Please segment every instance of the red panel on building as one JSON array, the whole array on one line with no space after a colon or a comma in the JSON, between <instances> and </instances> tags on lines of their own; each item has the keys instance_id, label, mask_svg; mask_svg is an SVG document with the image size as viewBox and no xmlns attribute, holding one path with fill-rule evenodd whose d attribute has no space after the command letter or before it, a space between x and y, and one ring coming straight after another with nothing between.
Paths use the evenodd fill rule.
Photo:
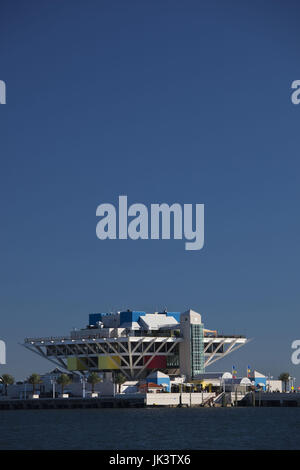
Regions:
<instances>
[{"instance_id":1,"label":"red panel on building","mask_svg":"<svg viewBox=\"0 0 300 470\"><path fill-rule=\"evenodd\" d=\"M167 366L166 356L155 356L150 362L147 367L147 369L165 369ZM151 356L145 356L144 359L144 364L149 360Z\"/></svg>"}]
</instances>

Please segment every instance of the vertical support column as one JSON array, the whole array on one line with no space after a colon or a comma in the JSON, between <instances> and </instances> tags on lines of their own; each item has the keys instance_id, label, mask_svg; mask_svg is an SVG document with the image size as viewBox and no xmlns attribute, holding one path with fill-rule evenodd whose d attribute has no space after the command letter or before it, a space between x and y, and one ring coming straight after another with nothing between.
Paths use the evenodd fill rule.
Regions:
<instances>
[{"instance_id":1,"label":"vertical support column","mask_svg":"<svg viewBox=\"0 0 300 470\"><path fill-rule=\"evenodd\" d=\"M203 373L205 369L204 352L204 332L200 314L192 310L182 313L180 319L180 329L184 340L180 344L180 371L181 375L185 375L187 380L192 380L195 375Z\"/></svg>"}]
</instances>

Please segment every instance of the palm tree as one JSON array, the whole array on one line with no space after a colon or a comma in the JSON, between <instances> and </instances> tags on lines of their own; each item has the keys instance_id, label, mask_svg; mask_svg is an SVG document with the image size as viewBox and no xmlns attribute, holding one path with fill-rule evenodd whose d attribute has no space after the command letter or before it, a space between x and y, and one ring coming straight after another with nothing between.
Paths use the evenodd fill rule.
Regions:
<instances>
[{"instance_id":1,"label":"palm tree","mask_svg":"<svg viewBox=\"0 0 300 470\"><path fill-rule=\"evenodd\" d=\"M64 387L69 384L72 383L72 379L69 375L62 373L57 379L57 383L61 385L61 392L63 396L64 391Z\"/></svg>"},{"instance_id":2,"label":"palm tree","mask_svg":"<svg viewBox=\"0 0 300 470\"><path fill-rule=\"evenodd\" d=\"M39 374L33 373L28 379L28 383L30 383L33 387L33 395L35 394L36 386L42 383L42 382L41 378Z\"/></svg>"},{"instance_id":3,"label":"palm tree","mask_svg":"<svg viewBox=\"0 0 300 470\"><path fill-rule=\"evenodd\" d=\"M121 385L126 381L126 377L121 373L116 373L114 379L115 384L118 384L118 393L121 393Z\"/></svg>"},{"instance_id":4,"label":"palm tree","mask_svg":"<svg viewBox=\"0 0 300 470\"><path fill-rule=\"evenodd\" d=\"M96 372L91 372L89 376L88 377L87 381L92 387L92 393L94 393L94 389L96 384L100 382L102 382L102 380Z\"/></svg>"},{"instance_id":5,"label":"palm tree","mask_svg":"<svg viewBox=\"0 0 300 470\"><path fill-rule=\"evenodd\" d=\"M289 381L290 375L289 373L285 372L284 372L280 374L278 378L280 380L284 383L284 390L286 393L287 389L287 385Z\"/></svg>"},{"instance_id":6,"label":"palm tree","mask_svg":"<svg viewBox=\"0 0 300 470\"><path fill-rule=\"evenodd\" d=\"M3 383L5 392L4 393L6 397L7 395L7 389L8 385L13 385L15 380L13 376L9 374L4 374L0 377L0 381Z\"/></svg>"}]
</instances>

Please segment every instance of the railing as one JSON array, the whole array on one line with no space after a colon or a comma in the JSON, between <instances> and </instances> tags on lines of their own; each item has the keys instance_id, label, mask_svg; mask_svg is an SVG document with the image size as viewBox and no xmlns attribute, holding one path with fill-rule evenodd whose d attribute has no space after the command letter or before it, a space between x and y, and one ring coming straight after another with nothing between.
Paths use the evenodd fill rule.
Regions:
<instances>
[{"instance_id":1,"label":"railing","mask_svg":"<svg viewBox=\"0 0 300 470\"><path fill-rule=\"evenodd\" d=\"M208 406L212 406L215 397L211 397L207 398L204 402L203 400L202 406L204 407Z\"/></svg>"},{"instance_id":2,"label":"railing","mask_svg":"<svg viewBox=\"0 0 300 470\"><path fill-rule=\"evenodd\" d=\"M37 338L39 337L31 338L25 338L24 342L26 343L37 342L42 342L61 341L67 341L72 339L71 337L65 336L57 336L55 337L45 337Z\"/></svg>"},{"instance_id":3,"label":"railing","mask_svg":"<svg viewBox=\"0 0 300 470\"><path fill-rule=\"evenodd\" d=\"M79 341L93 339L107 339L133 337L160 337L176 339L180 339L183 337L172 335L162 334L157 334L145 332L142 334L137 335L131 332L130 333L112 334L107 333L107 334L81 335L83 336L79 335L76 337L65 336L53 337L29 338L25 338L24 342L27 343L57 342L72 341Z\"/></svg>"},{"instance_id":4,"label":"railing","mask_svg":"<svg viewBox=\"0 0 300 470\"><path fill-rule=\"evenodd\" d=\"M216 336L206 336L205 334L205 337L216 338L246 338L246 336L244 335L228 335L220 334L220 333Z\"/></svg>"},{"instance_id":5,"label":"railing","mask_svg":"<svg viewBox=\"0 0 300 470\"><path fill-rule=\"evenodd\" d=\"M214 400L214 403L219 404L219 403L223 403L225 395L225 392L223 391L217 395Z\"/></svg>"},{"instance_id":6,"label":"railing","mask_svg":"<svg viewBox=\"0 0 300 470\"><path fill-rule=\"evenodd\" d=\"M30 338L25 338L24 343L38 342L48 342L67 341L89 339L117 338L136 337L169 337L174 339L178 339L182 338L182 335L168 333L168 331L142 331L126 330L128 331L117 334L107 333L84 334L80 335L80 330L73 336L58 336ZM203 338L247 338L243 335L225 335L219 334L216 336L206 336Z\"/></svg>"}]
</instances>

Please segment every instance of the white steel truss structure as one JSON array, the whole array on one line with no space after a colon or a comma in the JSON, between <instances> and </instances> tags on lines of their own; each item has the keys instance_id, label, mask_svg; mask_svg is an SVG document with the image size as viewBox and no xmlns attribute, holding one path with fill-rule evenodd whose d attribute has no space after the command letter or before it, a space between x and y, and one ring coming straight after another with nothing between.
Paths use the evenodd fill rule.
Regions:
<instances>
[{"instance_id":1,"label":"white steel truss structure","mask_svg":"<svg viewBox=\"0 0 300 470\"><path fill-rule=\"evenodd\" d=\"M246 338L241 336L228 337L226 336L220 336L216 337L204 337L204 351L205 361L204 366L205 368L222 358L235 351L246 344L250 340Z\"/></svg>"},{"instance_id":2,"label":"white steel truss structure","mask_svg":"<svg viewBox=\"0 0 300 470\"><path fill-rule=\"evenodd\" d=\"M174 356L176 352L175 348L182 339L181 338L144 336L142 337L130 337L110 338L101 338L75 340L54 338L50 340L46 339L27 339L23 345L28 349L47 359L68 371L67 359L71 357L84 360L87 370L99 370L98 363L99 357L104 356L109 357L114 366L112 368L120 371L129 379L136 379L140 377L147 368L153 358L157 356ZM84 371L74 371L81 373Z\"/></svg>"},{"instance_id":3,"label":"white steel truss structure","mask_svg":"<svg viewBox=\"0 0 300 470\"><path fill-rule=\"evenodd\" d=\"M36 338L27 338L23 345L27 349L50 361L69 372L68 365L68 358L75 358L79 360L84 360L85 365L84 370L72 370L73 373L81 374L87 371L96 371L100 370L98 361L100 357L109 357L112 369L122 372L127 379L138 379L144 376L152 360L158 356L167 356L167 369L179 370L179 343L186 340L181 336L135 336L131 335L105 338L95 335L87 338L75 339L68 337ZM219 336L215 337L204 337L204 354L206 367L239 348L249 341L244 337L232 337Z\"/></svg>"}]
</instances>

